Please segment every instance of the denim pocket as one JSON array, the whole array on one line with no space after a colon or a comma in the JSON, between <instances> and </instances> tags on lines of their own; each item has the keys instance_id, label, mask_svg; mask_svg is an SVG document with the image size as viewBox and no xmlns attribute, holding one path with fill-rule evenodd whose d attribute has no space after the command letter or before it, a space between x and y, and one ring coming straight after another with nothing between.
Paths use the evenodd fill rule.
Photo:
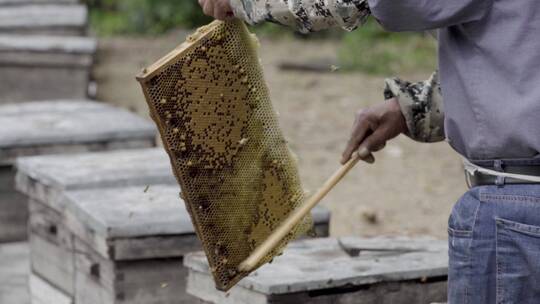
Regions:
<instances>
[{"instance_id":1,"label":"denim pocket","mask_svg":"<svg viewBox=\"0 0 540 304\"><path fill-rule=\"evenodd\" d=\"M516 222L500 218L496 218L497 228L497 247L496 251L497 257L497 304L535 304L540 303L540 227Z\"/></svg>"},{"instance_id":2,"label":"denim pocket","mask_svg":"<svg viewBox=\"0 0 540 304\"><path fill-rule=\"evenodd\" d=\"M469 303L470 292L469 287L470 286L469 282L471 267L471 254L470 252L472 240L472 231L456 230L448 227L449 253L448 291L448 304L465 304Z\"/></svg>"},{"instance_id":3,"label":"denim pocket","mask_svg":"<svg viewBox=\"0 0 540 304\"><path fill-rule=\"evenodd\" d=\"M449 304L466 304L470 303L471 291L472 262L471 251L473 236L473 232L476 220L476 216L480 203L469 192L457 202L453 209L449 219L448 230L449 252L448 292L448 300Z\"/></svg>"}]
</instances>

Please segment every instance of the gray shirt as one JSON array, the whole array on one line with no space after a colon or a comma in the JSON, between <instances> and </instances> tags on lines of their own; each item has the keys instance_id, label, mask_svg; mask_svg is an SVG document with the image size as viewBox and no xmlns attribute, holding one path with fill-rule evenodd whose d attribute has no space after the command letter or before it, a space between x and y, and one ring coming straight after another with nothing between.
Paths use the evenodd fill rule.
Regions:
<instances>
[{"instance_id":1,"label":"gray shirt","mask_svg":"<svg viewBox=\"0 0 540 304\"><path fill-rule=\"evenodd\" d=\"M371 13L389 31L418 31L439 29L439 58L440 80L444 102L445 131L447 139L458 152L470 159L526 158L539 156L540 152L540 0L513 1L509 0L367 0ZM252 22L272 19L271 3L287 3L297 24L305 24L304 20L335 19L339 16L325 13L325 5L331 6L333 11L341 12L339 18L356 15L363 16L366 0L288 0L231 0L244 6L246 2L265 3L266 11L251 15L259 18L244 18ZM307 14L297 14L298 6L316 7ZM358 25L347 19L345 28L352 29L351 24Z\"/></svg>"}]
</instances>

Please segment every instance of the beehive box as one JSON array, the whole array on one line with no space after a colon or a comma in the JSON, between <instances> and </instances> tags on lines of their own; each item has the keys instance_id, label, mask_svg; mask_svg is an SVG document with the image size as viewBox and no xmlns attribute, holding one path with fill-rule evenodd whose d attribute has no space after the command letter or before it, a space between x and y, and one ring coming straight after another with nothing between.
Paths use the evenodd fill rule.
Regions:
<instances>
[{"instance_id":1,"label":"beehive box","mask_svg":"<svg viewBox=\"0 0 540 304\"><path fill-rule=\"evenodd\" d=\"M227 293L216 291L203 253L188 254L184 262L189 271L187 292L199 298L199 303L228 304L290 304L294 303L313 304L374 304L383 303L404 304L442 302L446 301L447 262L447 242L427 239L385 238L366 239L350 237L337 239L330 238L299 241L291 244L280 257L276 258L272 264L266 265L242 281Z\"/></svg>"},{"instance_id":2,"label":"beehive box","mask_svg":"<svg viewBox=\"0 0 540 304\"><path fill-rule=\"evenodd\" d=\"M179 197L179 187L175 185L154 185L146 189L140 186L104 189L96 189L66 192L66 210L65 215L67 230L74 235L69 253L72 259L74 272L74 301L80 304L101 303L105 304L114 303L146 304L159 303L181 303L188 300L185 293L185 282L186 272L182 266L184 254L197 250L200 246L184 204Z\"/></svg>"},{"instance_id":3,"label":"beehive box","mask_svg":"<svg viewBox=\"0 0 540 304\"><path fill-rule=\"evenodd\" d=\"M17 157L28 155L53 154L57 153L64 154L80 152L149 147L155 145L155 128L147 121L131 113L96 102L78 101L66 101L13 104L0 106L0 123L3 127L0 132L0 242L20 240L25 238L27 210L26 201L24 197L16 192L14 186L14 179L15 173L12 166Z\"/></svg>"},{"instance_id":4,"label":"beehive box","mask_svg":"<svg viewBox=\"0 0 540 304\"><path fill-rule=\"evenodd\" d=\"M32 198L30 217L30 237L32 268L34 272L67 294L74 295L75 287L75 264L64 262L73 260L74 232L67 227L66 208L73 203L62 199L63 193L83 190L113 188L132 186L135 196L144 197L146 187L148 192L155 191L153 184L177 185L170 167L170 162L164 150L160 148L148 149L102 152L60 156L54 155L20 158L17 162L17 188ZM83 247L85 252L90 252L94 260L100 261L110 269L111 265L125 265L124 261L112 264L110 253L115 252L115 258L141 261L138 265L143 265L147 260L150 265L155 260L171 255L181 255L182 246L190 247L181 241L192 238L188 234L187 238L174 236L150 238L134 238L128 243L118 241L112 245L90 238L78 243L78 247ZM330 217L328 210L318 207L313 213L316 231L327 234ZM138 249L133 253L121 246L134 243L141 240L141 246L151 251L142 252ZM177 188L172 199L182 207ZM93 286L97 288L104 288L104 294L110 293L111 287L107 290L103 285ZM79 235L85 235L79 223L77 230ZM135 254L135 256L126 256L126 254ZM178 246L171 249L172 245ZM104 222L101 218L98 222Z\"/></svg>"},{"instance_id":5,"label":"beehive box","mask_svg":"<svg viewBox=\"0 0 540 304\"><path fill-rule=\"evenodd\" d=\"M78 37L44 36L26 35L0 35L0 67L2 71L0 75L0 104L32 100L48 100L74 98L87 98L88 90L97 42L94 38ZM4 9L0 8L0 15Z\"/></svg>"},{"instance_id":6,"label":"beehive box","mask_svg":"<svg viewBox=\"0 0 540 304\"><path fill-rule=\"evenodd\" d=\"M27 290L27 278L29 270L28 259L28 248L27 243L20 243L0 244L0 303L5 304L29 304L29 296Z\"/></svg>"},{"instance_id":7,"label":"beehive box","mask_svg":"<svg viewBox=\"0 0 540 304\"><path fill-rule=\"evenodd\" d=\"M76 4L81 2L78 0L0 0L0 6L15 6L19 5L38 4Z\"/></svg>"},{"instance_id":8,"label":"beehive box","mask_svg":"<svg viewBox=\"0 0 540 304\"><path fill-rule=\"evenodd\" d=\"M0 34L34 34L78 36L86 34L88 21L88 10L85 5L71 4L40 3L36 4L35 3L23 4L24 2L17 5L5 5L0 8ZM6 4L13 4L14 0Z\"/></svg>"},{"instance_id":9,"label":"beehive box","mask_svg":"<svg viewBox=\"0 0 540 304\"><path fill-rule=\"evenodd\" d=\"M17 163L16 189L30 198L30 222L29 226L32 268L34 272L53 284L69 295L73 295L74 289L74 268L73 263L64 263L62 259L72 256L73 243L71 234L66 227L64 215L66 202L62 200L62 192L89 189L99 189L111 187L139 186L142 194L144 188L148 185L161 184L177 184L170 169L170 162L162 148L147 148L66 155L49 155L18 158Z\"/></svg>"}]
</instances>

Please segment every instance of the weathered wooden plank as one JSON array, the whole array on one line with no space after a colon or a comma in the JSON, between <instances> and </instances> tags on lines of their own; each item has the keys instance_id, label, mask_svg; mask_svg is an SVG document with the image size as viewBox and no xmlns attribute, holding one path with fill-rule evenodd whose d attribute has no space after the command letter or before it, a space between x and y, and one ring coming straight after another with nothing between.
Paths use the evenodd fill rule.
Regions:
<instances>
[{"instance_id":1,"label":"weathered wooden plank","mask_svg":"<svg viewBox=\"0 0 540 304\"><path fill-rule=\"evenodd\" d=\"M56 288L44 279L40 277L36 274L32 273L29 278L29 286L31 301L32 304L74 304L72 298Z\"/></svg>"},{"instance_id":2,"label":"weathered wooden plank","mask_svg":"<svg viewBox=\"0 0 540 304\"><path fill-rule=\"evenodd\" d=\"M38 153L57 152L59 148L73 147L74 151L83 150L87 151L93 148L111 148L116 145L123 146L129 146L133 144L140 146L142 142L152 146L155 141L155 127L147 120L127 111L101 103L86 101L73 103L79 106L79 110L74 110L73 105L63 108L73 101L52 101L50 102L30 102L13 105L0 105L0 123L4 126L0 131L0 163L11 163L15 157ZM43 111L30 110L41 103L47 106L39 106Z\"/></svg>"},{"instance_id":3,"label":"weathered wooden plank","mask_svg":"<svg viewBox=\"0 0 540 304\"><path fill-rule=\"evenodd\" d=\"M331 212L325 207L318 205L311 212L313 220L314 225L313 229L316 237L328 237L330 234L330 228Z\"/></svg>"},{"instance_id":4,"label":"weathered wooden plank","mask_svg":"<svg viewBox=\"0 0 540 304\"><path fill-rule=\"evenodd\" d=\"M0 192L8 191L12 191L15 187L14 188L15 180L15 174L16 172L12 166L0 166Z\"/></svg>"},{"instance_id":5,"label":"weathered wooden plank","mask_svg":"<svg viewBox=\"0 0 540 304\"><path fill-rule=\"evenodd\" d=\"M59 197L65 191L113 187L113 188L129 186L141 186L142 190L148 185L163 184L177 185L176 181L172 173L168 157L162 148L128 150L66 155L53 155L19 158L17 162L17 186L18 190L58 211L62 211L64 207Z\"/></svg>"},{"instance_id":6,"label":"weathered wooden plank","mask_svg":"<svg viewBox=\"0 0 540 304\"><path fill-rule=\"evenodd\" d=\"M6 54L17 53L27 59L38 54L63 54L86 55L94 55L97 49L97 41L95 38L85 37L38 35L16 35L2 34L0 37L0 59ZM21 53L22 52L29 52L27 53Z\"/></svg>"},{"instance_id":7,"label":"weathered wooden plank","mask_svg":"<svg viewBox=\"0 0 540 304\"><path fill-rule=\"evenodd\" d=\"M26 243L12 243L0 245L0 303L29 304L30 300L28 292L28 275L29 271L28 254L28 247Z\"/></svg>"},{"instance_id":8,"label":"weathered wooden plank","mask_svg":"<svg viewBox=\"0 0 540 304\"><path fill-rule=\"evenodd\" d=\"M151 122L127 111L101 103L90 101L82 101L75 103L81 107L75 111L70 110L62 111L64 105L73 101L52 101L48 103L52 110L39 112L33 111L24 112L24 110L35 106L35 102L22 103L17 105L25 115L11 115L9 112L14 105L7 106L7 114L2 113L4 106L0 106L0 122L4 126L0 131L0 149L69 143L78 144L106 141L133 139L150 139L154 137L156 132Z\"/></svg>"},{"instance_id":9,"label":"weathered wooden plank","mask_svg":"<svg viewBox=\"0 0 540 304\"><path fill-rule=\"evenodd\" d=\"M186 271L182 266L182 258L145 260L120 262L113 263L107 260L83 243L77 240L75 243L76 247L76 288L77 292L75 303L80 304L92 304L97 303L106 304L119 303L142 304L175 303L189 303L191 297L185 294L185 283Z\"/></svg>"},{"instance_id":10,"label":"weathered wooden plank","mask_svg":"<svg viewBox=\"0 0 540 304\"><path fill-rule=\"evenodd\" d=\"M0 66L2 70L0 77L0 104L32 100L49 100L61 98L86 98L88 94L88 88L90 80L90 75L96 49L96 42L95 38L81 37L51 36L19 35L0 35Z\"/></svg>"},{"instance_id":11,"label":"weathered wooden plank","mask_svg":"<svg viewBox=\"0 0 540 304\"><path fill-rule=\"evenodd\" d=\"M14 33L37 34L51 34L72 35L76 36L85 34L88 20L88 11L86 5L59 5L51 4L47 5L31 4L26 5L4 6L0 11L0 33Z\"/></svg>"},{"instance_id":12,"label":"weathered wooden plank","mask_svg":"<svg viewBox=\"0 0 540 304\"><path fill-rule=\"evenodd\" d=\"M227 294L215 290L204 254L200 253L188 254L185 259L185 265L189 268L188 292L205 301L213 303L257 304L278 303L307 303L311 304L334 303L351 303L355 299L362 299L369 303L382 303L371 301L387 293L389 303L422 303L440 301L444 301L446 294L444 286L447 273L447 249L445 241L404 239L384 238L373 240L347 238L342 240L336 239L316 239L294 242L285 250L284 255L276 258L272 264L266 265L242 281ZM391 302L401 297L408 300L404 302ZM422 286L423 282L434 283L430 287ZM395 293L391 294L385 288L395 289Z\"/></svg>"},{"instance_id":13,"label":"weathered wooden plank","mask_svg":"<svg viewBox=\"0 0 540 304\"><path fill-rule=\"evenodd\" d=\"M183 202L179 196L180 188L176 185L154 185L146 187L142 186L72 191L68 191L64 194L66 210L65 214L67 227L78 237L89 244L105 257L116 260L167 257L181 256L196 249L200 248L191 220ZM316 219L326 221L318 224L328 226L328 212L318 207Z\"/></svg>"},{"instance_id":14,"label":"weathered wooden plank","mask_svg":"<svg viewBox=\"0 0 540 304\"><path fill-rule=\"evenodd\" d=\"M65 218L67 227L79 238L89 244L104 257L117 260L122 258L139 259L146 257L151 253L158 257L177 257L199 247L192 224L184 204L179 197L179 187L175 185L154 185L149 187L141 186L73 191L66 192L64 205L66 206ZM157 242L162 245L151 250L142 248L149 248ZM120 238L118 251L116 242ZM130 247L139 250L129 251ZM144 256L135 256L138 252Z\"/></svg>"},{"instance_id":15,"label":"weathered wooden plank","mask_svg":"<svg viewBox=\"0 0 540 304\"><path fill-rule=\"evenodd\" d=\"M160 236L136 238L120 238L113 240L114 247L108 247L110 248L114 248L114 252L110 252L113 259L123 261L128 260L151 259L173 257L180 257L190 252L200 250L201 247L200 242L194 233L187 235L178 235Z\"/></svg>"},{"instance_id":16,"label":"weathered wooden plank","mask_svg":"<svg viewBox=\"0 0 540 304\"><path fill-rule=\"evenodd\" d=\"M73 294L74 290L74 253L73 236L71 232L67 230L62 219L63 215L56 211L38 202L31 200L30 205L29 235L30 255L32 270L36 273L45 278L55 286L67 294Z\"/></svg>"},{"instance_id":17,"label":"weathered wooden plank","mask_svg":"<svg viewBox=\"0 0 540 304\"><path fill-rule=\"evenodd\" d=\"M21 241L26 239L26 225L28 216L27 203L27 198L23 195L12 190L0 190L0 243Z\"/></svg>"},{"instance_id":18,"label":"weathered wooden plank","mask_svg":"<svg viewBox=\"0 0 540 304\"><path fill-rule=\"evenodd\" d=\"M154 185L147 188L143 186L73 191L65 192L66 204L68 208L68 212L73 213L75 219L91 229L97 234L107 239L164 235L193 234L194 230L188 213L182 200L179 196L180 188L175 185Z\"/></svg>"},{"instance_id":19,"label":"weathered wooden plank","mask_svg":"<svg viewBox=\"0 0 540 304\"><path fill-rule=\"evenodd\" d=\"M0 0L0 6L13 5L17 5L36 4L76 4L80 2L79 0Z\"/></svg>"},{"instance_id":20,"label":"weathered wooden plank","mask_svg":"<svg viewBox=\"0 0 540 304\"><path fill-rule=\"evenodd\" d=\"M19 157L38 155L42 155L61 154L65 155L70 154L75 154L99 151L106 151L124 149L140 149L154 147L155 145L154 139L146 138L148 139L134 139L118 140L104 141L90 142L82 144L74 144L72 143L43 145L26 147L15 147L1 151L0 147L0 164L7 164L12 163Z\"/></svg>"}]
</instances>

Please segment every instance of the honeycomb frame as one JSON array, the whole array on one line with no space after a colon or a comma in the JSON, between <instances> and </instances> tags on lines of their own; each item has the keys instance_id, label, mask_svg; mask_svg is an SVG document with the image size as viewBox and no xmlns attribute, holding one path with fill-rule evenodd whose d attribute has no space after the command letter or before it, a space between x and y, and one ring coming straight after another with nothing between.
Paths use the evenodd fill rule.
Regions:
<instances>
[{"instance_id":1,"label":"honeycomb frame","mask_svg":"<svg viewBox=\"0 0 540 304\"><path fill-rule=\"evenodd\" d=\"M228 290L249 273L238 272L238 266L296 208L304 201L304 195L294 158L280 129L276 113L273 109L257 53L258 42L242 22L234 20L225 22L216 21L199 29L177 48L144 70L136 77L141 85L153 119L157 125L165 148L170 158L173 171L182 189L181 194L208 259L210 269L219 290ZM288 241L309 230L312 226L312 220L309 215L258 266L269 262L280 253Z\"/></svg>"}]
</instances>

